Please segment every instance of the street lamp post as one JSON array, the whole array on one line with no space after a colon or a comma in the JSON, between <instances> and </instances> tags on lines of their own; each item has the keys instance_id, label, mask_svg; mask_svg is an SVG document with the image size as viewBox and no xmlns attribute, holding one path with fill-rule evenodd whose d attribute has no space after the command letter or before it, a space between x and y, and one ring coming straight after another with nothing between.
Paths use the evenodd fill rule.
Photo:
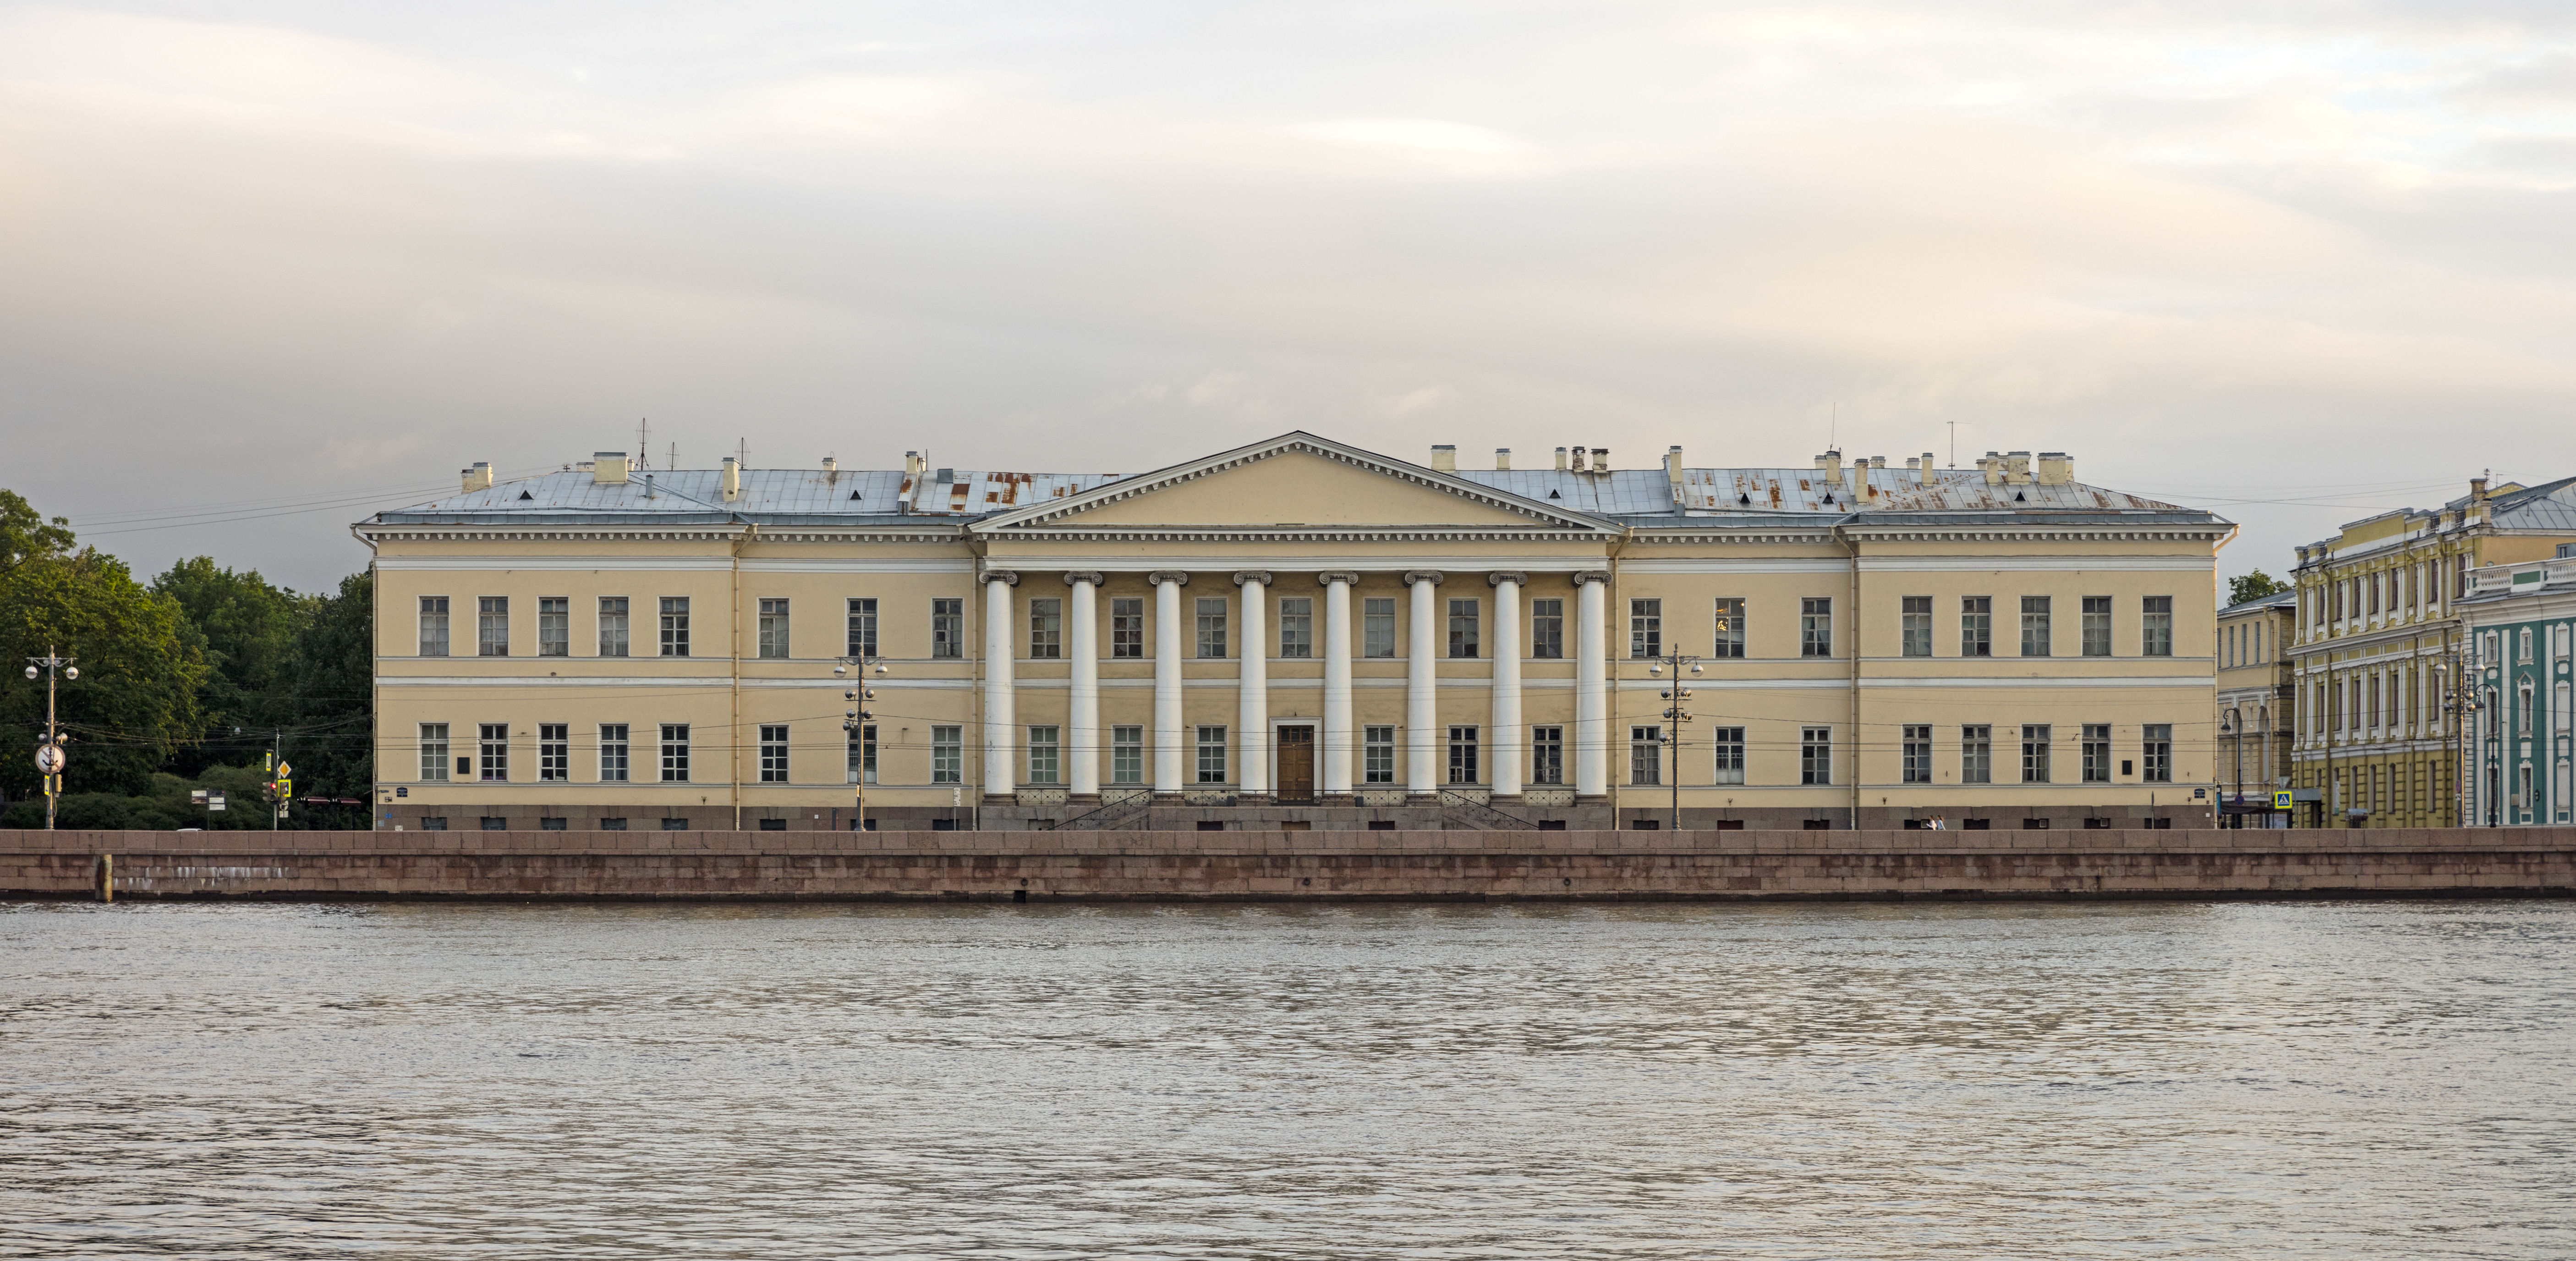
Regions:
<instances>
[{"instance_id":1,"label":"street lamp post","mask_svg":"<svg viewBox=\"0 0 2576 1261\"><path fill-rule=\"evenodd\" d=\"M839 658L833 672L835 676L846 678L855 666L859 676L845 693L845 700L853 706L845 712L844 730L860 745L860 763L854 778L855 808L854 831L865 831L865 787L873 750L865 729L873 720L873 713L859 706L875 699L876 693L868 684L870 675L883 676L888 672L882 658L873 652L863 652L855 655Z\"/></svg>"},{"instance_id":2,"label":"street lamp post","mask_svg":"<svg viewBox=\"0 0 2576 1261\"><path fill-rule=\"evenodd\" d=\"M1665 721L1661 743L1671 747L1671 830L1679 831L1679 809L1681 726L1693 719L1683 705L1694 693L1684 685L1683 670L1686 665L1691 676L1702 674L1701 658L1693 655L1674 653L1655 659L1648 671L1650 676L1661 677L1668 667L1672 672L1670 685L1660 693L1667 706L1662 712Z\"/></svg>"},{"instance_id":3,"label":"street lamp post","mask_svg":"<svg viewBox=\"0 0 2576 1261\"><path fill-rule=\"evenodd\" d=\"M2233 804L2241 811L2243 792L2243 757L2242 742L2244 733L2240 707L2231 706L2225 712L2226 716L2222 718L2221 734L2231 736L2234 748L2235 770L2235 790ZM2233 816L2241 818L2240 814Z\"/></svg>"},{"instance_id":4,"label":"street lamp post","mask_svg":"<svg viewBox=\"0 0 2576 1261\"><path fill-rule=\"evenodd\" d=\"M77 681L79 674L73 659L56 655L50 644L46 657L29 657L25 674L32 682L42 670L47 680L47 709L46 734L34 757L43 779L47 799L46 830L55 830L57 802L61 794L61 775L67 760L57 718L56 693L56 678Z\"/></svg>"}]
</instances>

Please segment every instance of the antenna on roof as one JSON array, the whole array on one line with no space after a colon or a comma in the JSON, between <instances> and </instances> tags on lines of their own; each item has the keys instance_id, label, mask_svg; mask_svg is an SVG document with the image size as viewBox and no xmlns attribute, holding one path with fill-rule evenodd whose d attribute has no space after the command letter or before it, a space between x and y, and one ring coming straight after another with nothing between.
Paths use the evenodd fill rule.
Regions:
<instances>
[{"instance_id":1,"label":"antenna on roof","mask_svg":"<svg viewBox=\"0 0 2576 1261\"><path fill-rule=\"evenodd\" d=\"M748 469L747 446L747 439L738 439L738 467Z\"/></svg>"},{"instance_id":2,"label":"antenna on roof","mask_svg":"<svg viewBox=\"0 0 2576 1261\"><path fill-rule=\"evenodd\" d=\"M639 418L639 428L637 445L639 469L649 468L649 418Z\"/></svg>"}]
</instances>

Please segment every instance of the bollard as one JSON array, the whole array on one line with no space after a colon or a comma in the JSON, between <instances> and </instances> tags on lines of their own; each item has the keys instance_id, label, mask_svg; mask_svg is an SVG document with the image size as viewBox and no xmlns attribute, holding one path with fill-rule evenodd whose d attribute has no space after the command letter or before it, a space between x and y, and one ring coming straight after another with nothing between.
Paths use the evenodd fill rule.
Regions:
<instances>
[{"instance_id":1,"label":"bollard","mask_svg":"<svg viewBox=\"0 0 2576 1261\"><path fill-rule=\"evenodd\" d=\"M96 897L99 902L113 902L114 858L112 854L102 854L98 856L96 866Z\"/></svg>"}]
</instances>

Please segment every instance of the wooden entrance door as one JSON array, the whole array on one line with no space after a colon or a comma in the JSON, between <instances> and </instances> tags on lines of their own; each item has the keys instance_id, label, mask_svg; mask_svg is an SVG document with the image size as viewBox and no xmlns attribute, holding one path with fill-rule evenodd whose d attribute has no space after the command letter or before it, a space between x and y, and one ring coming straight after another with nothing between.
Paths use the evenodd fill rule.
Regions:
<instances>
[{"instance_id":1,"label":"wooden entrance door","mask_svg":"<svg viewBox=\"0 0 2576 1261\"><path fill-rule=\"evenodd\" d=\"M1281 802L1310 803L1314 800L1314 726L1282 726L1277 729L1277 750L1278 768L1275 797Z\"/></svg>"}]
</instances>

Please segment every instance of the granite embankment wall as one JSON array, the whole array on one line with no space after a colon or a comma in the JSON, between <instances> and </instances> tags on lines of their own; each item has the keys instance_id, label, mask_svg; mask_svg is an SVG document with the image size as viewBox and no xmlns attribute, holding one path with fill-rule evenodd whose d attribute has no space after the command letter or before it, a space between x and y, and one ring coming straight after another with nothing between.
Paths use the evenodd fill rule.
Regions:
<instances>
[{"instance_id":1,"label":"granite embankment wall","mask_svg":"<svg viewBox=\"0 0 2576 1261\"><path fill-rule=\"evenodd\" d=\"M1406 898L1746 898L2139 897L2576 894L2576 828L2268 831L1767 832L1509 831L1002 833L139 832L0 831L0 896L96 897L104 874L118 899L255 898L717 899Z\"/></svg>"}]
</instances>

